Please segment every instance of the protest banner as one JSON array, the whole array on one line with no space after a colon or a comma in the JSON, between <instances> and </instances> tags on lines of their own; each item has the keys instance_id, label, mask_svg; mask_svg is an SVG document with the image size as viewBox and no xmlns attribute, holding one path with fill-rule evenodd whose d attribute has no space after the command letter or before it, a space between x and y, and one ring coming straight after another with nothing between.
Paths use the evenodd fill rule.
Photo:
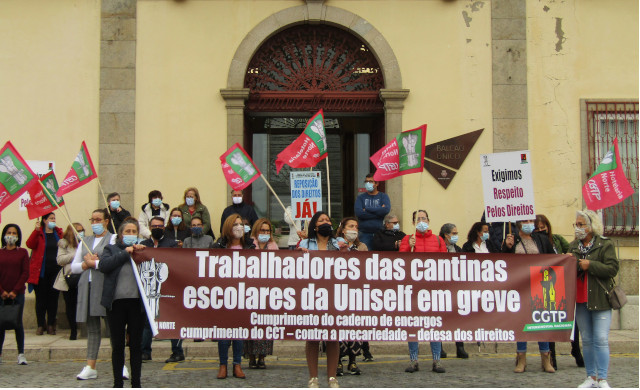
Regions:
<instances>
[{"instance_id":1,"label":"protest banner","mask_svg":"<svg viewBox=\"0 0 640 390\"><path fill-rule=\"evenodd\" d=\"M376 169L373 179L377 181L382 181L406 174L417 173L421 173L423 169L425 151L426 133L426 124L415 129L403 131L389 143L372 155L370 159Z\"/></svg>"},{"instance_id":2,"label":"protest banner","mask_svg":"<svg viewBox=\"0 0 640 390\"><path fill-rule=\"evenodd\" d=\"M15 148L8 140L0 151L0 212L18 198L33 185L36 175Z\"/></svg>"},{"instance_id":3,"label":"protest banner","mask_svg":"<svg viewBox=\"0 0 640 390\"><path fill-rule=\"evenodd\" d=\"M53 171L50 171L39 179L43 186L32 186L28 191L30 201L26 206L29 219L34 219L51 212L64 205L64 198L55 195L59 187L55 175ZM49 191L45 192L44 187Z\"/></svg>"},{"instance_id":4,"label":"protest banner","mask_svg":"<svg viewBox=\"0 0 640 390\"><path fill-rule=\"evenodd\" d=\"M317 211L322 210L322 187L321 172L317 171L290 171L291 195L291 200L293 215L293 220L310 220Z\"/></svg>"},{"instance_id":5,"label":"protest banner","mask_svg":"<svg viewBox=\"0 0 640 390\"><path fill-rule=\"evenodd\" d=\"M89 152L86 145L85 141L83 141L79 152L75 158L69 171L56 193L57 196L61 196L74 190L88 183L97 177L97 173L94 166Z\"/></svg>"},{"instance_id":6,"label":"protest banner","mask_svg":"<svg viewBox=\"0 0 640 390\"><path fill-rule=\"evenodd\" d=\"M573 324L576 288L576 261L571 255L540 255L376 252L274 251L211 249L146 248L132 255L140 271L141 289L147 297L150 317L155 318L160 338L172 338L369 341L569 341Z\"/></svg>"},{"instance_id":7,"label":"protest banner","mask_svg":"<svg viewBox=\"0 0 640 390\"><path fill-rule=\"evenodd\" d=\"M487 222L509 222L521 220L535 220L535 214L533 184L531 165L531 156L529 150L502 153L486 154L480 156L485 210L485 217Z\"/></svg>"}]
</instances>

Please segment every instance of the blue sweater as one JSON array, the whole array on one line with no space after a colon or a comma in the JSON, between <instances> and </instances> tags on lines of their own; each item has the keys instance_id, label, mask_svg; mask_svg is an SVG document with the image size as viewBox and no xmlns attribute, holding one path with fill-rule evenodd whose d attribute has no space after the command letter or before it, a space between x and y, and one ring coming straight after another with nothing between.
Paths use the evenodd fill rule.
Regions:
<instances>
[{"instance_id":1,"label":"blue sweater","mask_svg":"<svg viewBox=\"0 0 640 390\"><path fill-rule=\"evenodd\" d=\"M359 231L366 233L374 233L380 230L383 226L384 217L388 214L391 208L390 200L387 194L379 192L375 195L371 195L368 193L364 193L358 196L356 199L354 207L355 214L358 219L359 227Z\"/></svg>"}]
</instances>

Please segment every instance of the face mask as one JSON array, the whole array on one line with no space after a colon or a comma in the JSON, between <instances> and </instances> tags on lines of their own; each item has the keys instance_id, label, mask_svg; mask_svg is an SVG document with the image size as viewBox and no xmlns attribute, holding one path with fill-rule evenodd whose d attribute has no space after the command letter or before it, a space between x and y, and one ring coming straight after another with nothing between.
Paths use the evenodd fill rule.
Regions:
<instances>
[{"instance_id":1,"label":"face mask","mask_svg":"<svg viewBox=\"0 0 640 390\"><path fill-rule=\"evenodd\" d=\"M239 239L245 234L245 228L242 226L233 226L232 230L232 234L234 238Z\"/></svg>"},{"instance_id":2,"label":"face mask","mask_svg":"<svg viewBox=\"0 0 640 390\"><path fill-rule=\"evenodd\" d=\"M174 226L178 226L182 222L182 218L180 217L173 217L172 216L171 221Z\"/></svg>"},{"instance_id":3,"label":"face mask","mask_svg":"<svg viewBox=\"0 0 640 390\"><path fill-rule=\"evenodd\" d=\"M120 206L120 201L114 200L110 202L110 205L111 209L115 210L119 208Z\"/></svg>"},{"instance_id":4,"label":"face mask","mask_svg":"<svg viewBox=\"0 0 640 390\"><path fill-rule=\"evenodd\" d=\"M81 240L84 238L84 231L82 231L78 233L78 239Z\"/></svg>"},{"instance_id":5,"label":"face mask","mask_svg":"<svg viewBox=\"0 0 640 390\"><path fill-rule=\"evenodd\" d=\"M244 233L250 233L251 229L252 228L248 225L244 225Z\"/></svg>"},{"instance_id":6,"label":"face mask","mask_svg":"<svg viewBox=\"0 0 640 390\"><path fill-rule=\"evenodd\" d=\"M242 203L243 199L242 197L233 197L232 199L233 203L237 205L238 204Z\"/></svg>"},{"instance_id":7,"label":"face mask","mask_svg":"<svg viewBox=\"0 0 640 390\"><path fill-rule=\"evenodd\" d=\"M193 227L191 228L192 234L193 235L197 237L202 235L203 233L203 227L197 226L199 227Z\"/></svg>"},{"instance_id":8,"label":"face mask","mask_svg":"<svg viewBox=\"0 0 640 390\"><path fill-rule=\"evenodd\" d=\"M322 236L325 237L330 237L333 231L332 226L330 223L326 223L318 226L317 227L317 233Z\"/></svg>"},{"instance_id":9,"label":"face mask","mask_svg":"<svg viewBox=\"0 0 640 390\"><path fill-rule=\"evenodd\" d=\"M356 231L345 231L344 233L344 237L350 242L354 242L358 237L358 232Z\"/></svg>"},{"instance_id":10,"label":"face mask","mask_svg":"<svg viewBox=\"0 0 640 390\"><path fill-rule=\"evenodd\" d=\"M187 206L193 206L195 203L195 201L193 197L186 197L185 200Z\"/></svg>"},{"instance_id":11,"label":"face mask","mask_svg":"<svg viewBox=\"0 0 640 390\"><path fill-rule=\"evenodd\" d=\"M367 192L372 192L374 189L374 185L375 184L369 182L365 183L365 188Z\"/></svg>"},{"instance_id":12,"label":"face mask","mask_svg":"<svg viewBox=\"0 0 640 390\"><path fill-rule=\"evenodd\" d=\"M456 244L458 241L459 236L457 235L452 235L449 240L451 244Z\"/></svg>"},{"instance_id":13,"label":"face mask","mask_svg":"<svg viewBox=\"0 0 640 390\"><path fill-rule=\"evenodd\" d=\"M487 241L489 238L489 234L488 232L484 232L481 237L482 241Z\"/></svg>"},{"instance_id":14,"label":"face mask","mask_svg":"<svg viewBox=\"0 0 640 390\"><path fill-rule=\"evenodd\" d=\"M525 223L527 224L522 224L522 231L526 234L531 234L535 229L535 227L533 223Z\"/></svg>"},{"instance_id":15,"label":"face mask","mask_svg":"<svg viewBox=\"0 0 640 390\"><path fill-rule=\"evenodd\" d=\"M156 207L160 207L162 204L162 199L158 198L153 198L151 204Z\"/></svg>"},{"instance_id":16,"label":"face mask","mask_svg":"<svg viewBox=\"0 0 640 390\"><path fill-rule=\"evenodd\" d=\"M268 234L259 234L258 239L259 242L261 243L265 243L269 241L271 236Z\"/></svg>"},{"instance_id":17,"label":"face mask","mask_svg":"<svg viewBox=\"0 0 640 390\"><path fill-rule=\"evenodd\" d=\"M587 236L586 228L580 228L576 227L575 230L575 236L578 240L582 240L586 238Z\"/></svg>"},{"instance_id":18,"label":"face mask","mask_svg":"<svg viewBox=\"0 0 640 390\"><path fill-rule=\"evenodd\" d=\"M397 232L398 231L400 230L400 226L399 223L395 223L397 224L394 224L392 230Z\"/></svg>"},{"instance_id":19,"label":"face mask","mask_svg":"<svg viewBox=\"0 0 640 390\"><path fill-rule=\"evenodd\" d=\"M137 235L124 235L122 240L125 245L127 246L131 246L137 243L138 238Z\"/></svg>"},{"instance_id":20,"label":"face mask","mask_svg":"<svg viewBox=\"0 0 640 390\"><path fill-rule=\"evenodd\" d=\"M164 229L162 228L154 228L152 229L151 230L151 234L154 239L159 240L163 237L164 233Z\"/></svg>"},{"instance_id":21,"label":"face mask","mask_svg":"<svg viewBox=\"0 0 640 390\"><path fill-rule=\"evenodd\" d=\"M100 223L101 224L93 224L91 225L93 233L96 235L101 235L104 231L104 225Z\"/></svg>"},{"instance_id":22,"label":"face mask","mask_svg":"<svg viewBox=\"0 0 640 390\"><path fill-rule=\"evenodd\" d=\"M4 238L5 241L7 245L15 245L18 239L18 236L8 235L7 234Z\"/></svg>"},{"instance_id":23,"label":"face mask","mask_svg":"<svg viewBox=\"0 0 640 390\"><path fill-rule=\"evenodd\" d=\"M419 232L423 233L427 231L429 227L428 223L420 221L416 226L416 228Z\"/></svg>"},{"instance_id":24,"label":"face mask","mask_svg":"<svg viewBox=\"0 0 640 390\"><path fill-rule=\"evenodd\" d=\"M48 228L50 229L54 229L56 226L56 222L51 222L51 221L47 223Z\"/></svg>"}]
</instances>

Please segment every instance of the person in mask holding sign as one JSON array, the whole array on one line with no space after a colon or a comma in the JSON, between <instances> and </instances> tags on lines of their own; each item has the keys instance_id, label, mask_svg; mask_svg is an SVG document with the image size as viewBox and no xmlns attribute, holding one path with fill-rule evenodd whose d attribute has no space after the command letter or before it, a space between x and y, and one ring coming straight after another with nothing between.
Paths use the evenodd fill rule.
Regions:
<instances>
[{"instance_id":1,"label":"person in mask holding sign","mask_svg":"<svg viewBox=\"0 0 640 390\"><path fill-rule=\"evenodd\" d=\"M222 232L224 223L227 219L227 218L233 214L239 214L242 219L246 219L248 221L247 225L250 227L244 232L246 233L250 232L251 228L255 223L258 219L257 213L255 211L253 207L245 203L243 197L243 190L232 190L231 192L233 204L224 209L221 218L220 228L220 232Z\"/></svg>"}]
</instances>

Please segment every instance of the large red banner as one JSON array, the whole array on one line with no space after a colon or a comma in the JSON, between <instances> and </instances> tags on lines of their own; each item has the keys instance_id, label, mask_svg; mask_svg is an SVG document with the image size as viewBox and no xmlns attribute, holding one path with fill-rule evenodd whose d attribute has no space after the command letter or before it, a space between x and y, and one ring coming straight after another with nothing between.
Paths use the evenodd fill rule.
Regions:
<instances>
[{"instance_id":1,"label":"large red banner","mask_svg":"<svg viewBox=\"0 0 640 390\"><path fill-rule=\"evenodd\" d=\"M148 248L134 254L151 317L155 317L160 338L251 339L294 340L424 341L569 341L573 325L576 283L576 259L569 255L531 255L456 253L328 252L235 250L161 249Z\"/></svg>"}]
</instances>

